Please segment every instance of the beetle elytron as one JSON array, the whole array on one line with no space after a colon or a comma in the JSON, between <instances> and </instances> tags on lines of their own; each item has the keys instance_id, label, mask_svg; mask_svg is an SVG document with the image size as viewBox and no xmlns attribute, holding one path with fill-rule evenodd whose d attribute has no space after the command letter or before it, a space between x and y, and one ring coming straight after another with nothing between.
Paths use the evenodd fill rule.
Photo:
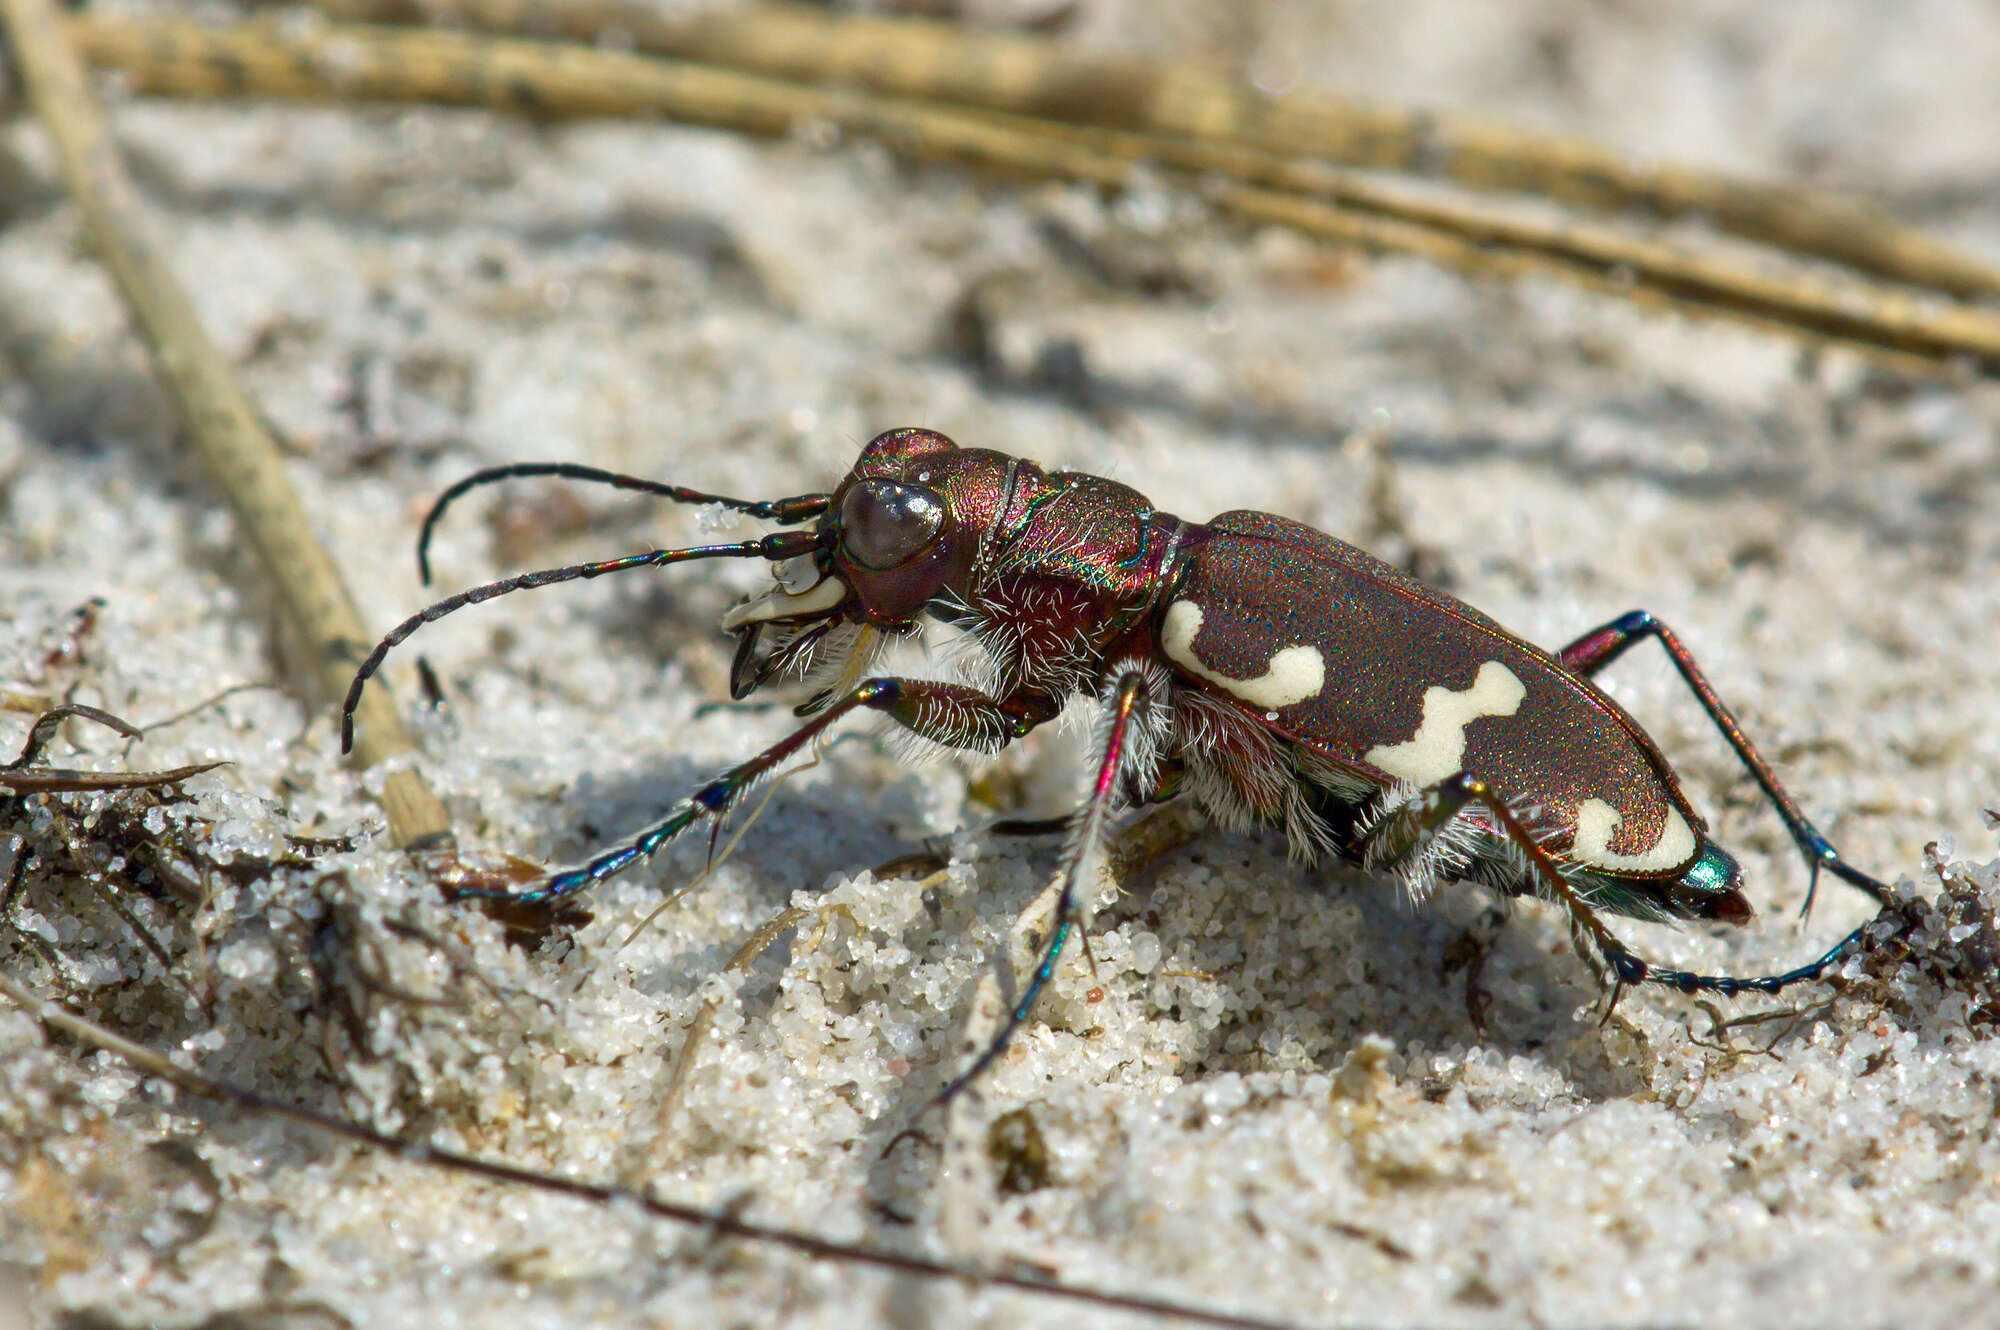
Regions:
<instances>
[{"instance_id":1,"label":"beetle elytron","mask_svg":"<svg viewBox=\"0 0 2000 1330\"><path fill-rule=\"evenodd\" d=\"M394 629L359 668L342 714L345 747L359 693L391 648L444 613L515 590L694 559L755 556L774 563L775 585L724 617L739 641L730 679L734 698L822 661L799 729L700 788L639 836L523 891L466 893L550 901L619 873L699 824L717 825L751 787L851 711L873 709L928 741L992 752L1057 716L1077 693L1098 699L1093 780L1068 826L1057 920L1037 970L992 1044L950 1085L947 1096L979 1074L1025 1019L1079 918L1079 889L1118 808L1185 793L1227 825L1278 823L1300 856L1326 855L1396 873L1414 895L1452 878L1552 900L1566 912L1580 950L1621 986L1649 981L1690 993L1772 992L1820 976L1862 939L1860 928L1806 966L1751 979L1660 968L1634 955L1606 928L1600 912L1658 919L1749 920L1736 862L1710 839L1656 744L1590 679L1637 641L1656 639L1777 811L1814 875L1826 869L1886 905L1889 888L1845 862L1802 814L1674 634L1644 611L1626 614L1552 654L1524 642L1475 610L1338 540L1280 516L1239 510L1196 524L1159 511L1128 486L954 443L932 430L900 429L876 437L833 491L770 501L735 500L569 464L526 464L478 471L444 493L424 523L419 562L443 508L472 487L508 477L543 475L597 481L696 504L719 504L790 529L733 544L661 550L491 582L435 604ZM984 657L964 682L865 676L882 645L928 616L969 633Z\"/></svg>"}]
</instances>

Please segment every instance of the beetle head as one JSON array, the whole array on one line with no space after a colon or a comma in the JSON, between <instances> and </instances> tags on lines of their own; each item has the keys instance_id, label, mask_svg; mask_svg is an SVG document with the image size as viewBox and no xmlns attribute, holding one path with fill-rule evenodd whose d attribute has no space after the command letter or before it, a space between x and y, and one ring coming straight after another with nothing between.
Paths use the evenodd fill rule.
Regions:
<instances>
[{"instance_id":1,"label":"beetle head","mask_svg":"<svg viewBox=\"0 0 2000 1330\"><path fill-rule=\"evenodd\" d=\"M794 665L839 627L853 625L897 632L906 630L964 562L966 542L954 510L953 491L964 468L952 463L966 454L943 435L917 428L885 432L870 443L834 493L817 529L818 545L809 553L777 564L773 588L732 608L722 626L740 637L731 680L732 695L741 698L773 675ZM769 628L777 645L759 651L760 636Z\"/></svg>"}]
</instances>

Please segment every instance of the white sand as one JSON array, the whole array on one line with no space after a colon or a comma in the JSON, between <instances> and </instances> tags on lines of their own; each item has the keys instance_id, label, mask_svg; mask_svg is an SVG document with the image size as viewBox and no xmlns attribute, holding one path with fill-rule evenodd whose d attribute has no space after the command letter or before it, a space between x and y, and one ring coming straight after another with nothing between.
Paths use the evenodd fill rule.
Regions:
<instances>
[{"instance_id":1,"label":"white sand","mask_svg":"<svg viewBox=\"0 0 2000 1330\"><path fill-rule=\"evenodd\" d=\"M575 937L523 953L477 910L443 903L378 836L313 868L225 875L199 915L127 893L217 1005L204 1014L75 877L33 872L12 921L55 944L64 976L0 935L9 969L219 1076L486 1154L811 1229L1307 1324L1982 1324L2000 1273L2000 1042L1915 971L1716 1009L1799 1014L1718 1034L1706 1006L1656 991L1628 996L1610 1024L1554 910L1527 904L1497 926L1469 887L1409 909L1385 882L1289 865L1276 841L1213 834L1163 860L1093 925L1096 975L1074 957L960 1129L1026 1105L1049 1157L1033 1191L996 1196L996 1165L890 1142L948 1074L977 979L1053 864L1050 847L959 836L947 881L876 883L869 867L1008 810L1062 812L1075 782L1073 743L1053 735L995 762L904 767L863 728L779 790L736 856L626 948L624 935L704 859L692 843L594 893ZM478 114L130 106L118 124L206 318L296 452L293 477L381 629L423 603L409 549L428 496L476 465L563 457L758 497L828 486L870 434L901 423L1122 478L1183 515L1266 507L1440 569L1456 592L1544 643L1643 605L1680 629L1811 815L1858 865L1935 895L1922 847L1952 837L1969 882L2000 902L1987 807L2000 807L2000 388L1902 379L1741 328L1674 321L1546 285L1477 286L1411 261L1367 261L1218 225L1177 196L1118 201L900 169L870 145L825 149L631 125L536 129ZM368 1326L1106 1324L1122 1318L1021 1295L900 1280L435 1172L175 1097L0 1010L0 1321ZM1666 158L1879 190L1943 234L2000 257L2000 13L1964 4L1539 8L1423 3L1209 7L1086 5L1084 38L1159 53L1213 40L1271 80L1296 79L1586 132ZM144 724L240 681L278 679L269 604L216 496L191 467L30 126L0 140L20 161L0 243L0 672L14 691L68 692ZM450 719L426 723L424 761L469 846L561 863L602 845L784 730L786 710L722 710L730 646L713 621L763 570L718 564L516 597L428 630L387 672L408 705L419 645L447 683ZM250 691L135 748L76 726L55 754L66 765L233 763L189 785L216 850L256 860L282 837L379 831L367 784L339 763L330 713ZM1648 955L1693 967L1757 973L1801 962L1869 913L1834 881L1802 935L1799 859L1658 652L1641 649L1610 676L1744 863L1763 918L1732 934L1620 925ZM456 514L436 550L443 585L696 538L700 515L526 483ZM734 950L788 902L826 908L740 977L716 977ZM1158 297L1096 281L1051 227L1118 267L1157 266L1199 292ZM718 1016L676 1113L660 1112L672 1060L704 997ZM67 613L92 595L107 601L80 665L43 666ZM1490 936L1484 1031L1443 960ZM983 376L949 351L955 315L982 309L998 374ZM1090 372L1079 400L1034 378L1074 352ZM367 991L362 974L453 1002L425 1007ZM49 845L47 810L16 827Z\"/></svg>"}]
</instances>

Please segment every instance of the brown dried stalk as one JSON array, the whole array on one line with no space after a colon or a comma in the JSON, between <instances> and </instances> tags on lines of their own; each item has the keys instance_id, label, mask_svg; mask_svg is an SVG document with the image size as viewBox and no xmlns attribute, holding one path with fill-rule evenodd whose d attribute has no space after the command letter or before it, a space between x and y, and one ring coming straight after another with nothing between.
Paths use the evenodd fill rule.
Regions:
<instances>
[{"instance_id":1,"label":"brown dried stalk","mask_svg":"<svg viewBox=\"0 0 2000 1330\"><path fill-rule=\"evenodd\" d=\"M1233 144L1075 126L846 89L819 88L704 66L570 45L459 33L327 24L206 28L189 23L87 17L71 21L76 41L96 65L120 71L142 92L197 97L263 96L310 100L429 101L553 117L650 116L771 135L814 120L874 138L911 158L968 162L990 169L1123 187L1141 163L1181 172L1224 211L1375 249L1411 253L1473 272L1543 275L1691 315L1728 317L1863 351L1908 372L1966 365L2000 372L2000 315L1860 278L1840 279L1762 255L1753 260L1714 249L1670 245L1604 226L1534 217L1475 198L1406 186Z\"/></svg>"},{"instance_id":2,"label":"brown dried stalk","mask_svg":"<svg viewBox=\"0 0 2000 1330\"><path fill-rule=\"evenodd\" d=\"M50 0L0 0L0 13L14 60L33 104L54 140L64 178L101 258L112 274L151 353L156 371L177 405L189 443L229 501L247 539L256 548L308 663L310 677L321 697L339 697L365 642L360 618L332 560L313 537L307 513L285 476L278 448L204 329L190 299L150 235L64 22ZM402 845L433 840L450 830L444 808L416 773L394 772L384 786L383 803L394 836ZM365 701L363 764L371 764L413 747L386 692Z\"/></svg>"},{"instance_id":3,"label":"brown dried stalk","mask_svg":"<svg viewBox=\"0 0 2000 1330\"><path fill-rule=\"evenodd\" d=\"M581 41L628 43L633 49L795 81L852 87L1063 122L1252 148L1272 155L1435 176L1469 187L1528 192L1588 208L1635 211L1658 217L1703 216L1725 231L1798 254L1831 259L1882 277L1969 298L2000 294L2000 270L1868 208L1799 188L1667 164L1646 164L1587 140L1519 129L1475 116L1378 105L1316 93L1266 94L1204 66L1121 59L1083 52L1052 40L924 20L829 12L824 8L779 3L684 14L631 0L312 0L317 9L356 22L419 22Z\"/></svg>"}]
</instances>

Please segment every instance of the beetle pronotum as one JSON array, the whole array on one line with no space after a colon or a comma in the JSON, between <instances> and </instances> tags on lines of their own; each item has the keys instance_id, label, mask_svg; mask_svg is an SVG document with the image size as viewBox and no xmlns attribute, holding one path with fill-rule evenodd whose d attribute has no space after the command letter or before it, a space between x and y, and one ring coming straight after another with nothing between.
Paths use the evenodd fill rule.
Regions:
<instances>
[{"instance_id":1,"label":"beetle pronotum","mask_svg":"<svg viewBox=\"0 0 2000 1330\"><path fill-rule=\"evenodd\" d=\"M956 748L993 752L1057 716L1078 693L1098 699L1092 780L1068 823L1056 920L1039 965L992 1042L946 1088L947 1097L979 1075L1027 1018L1079 918L1079 889L1119 808L1186 793L1225 825L1281 824L1295 850L1396 873L1415 896L1442 880L1465 879L1559 904L1585 957L1599 960L1617 986L1654 982L1688 993L1772 992L1820 976L1863 938L1859 928L1806 965L1757 978L1702 974L1652 965L1619 942L1600 914L1745 923L1752 915L1734 858L1712 841L1657 745L1591 678L1637 642L1656 639L1784 822L1814 876L1825 869L1887 905L1890 889L1846 862L1804 816L1676 636L1644 610L1623 615L1551 654L1523 641L1467 605L1332 537L1273 514L1238 510L1198 524L1162 512L1126 485L955 443L928 429L900 429L875 437L833 491L764 502L732 499L570 464L519 464L476 472L445 491L423 524L420 565L442 510L471 488L510 477L552 476L601 482L693 504L719 504L789 529L743 542L673 549L524 574L452 595L398 625L360 665L342 712L343 747L361 689L392 649L428 621L511 591L691 560L731 557L771 560L776 585L727 612L722 625L739 638L730 681L736 699L820 659L823 680L793 733L699 788L640 834L522 891L465 891L527 902L551 901L622 872L695 827L718 824L751 788L850 712L872 709L920 737ZM886 637L912 632L925 617L965 631L983 648L982 668L964 682L866 675Z\"/></svg>"}]
</instances>

